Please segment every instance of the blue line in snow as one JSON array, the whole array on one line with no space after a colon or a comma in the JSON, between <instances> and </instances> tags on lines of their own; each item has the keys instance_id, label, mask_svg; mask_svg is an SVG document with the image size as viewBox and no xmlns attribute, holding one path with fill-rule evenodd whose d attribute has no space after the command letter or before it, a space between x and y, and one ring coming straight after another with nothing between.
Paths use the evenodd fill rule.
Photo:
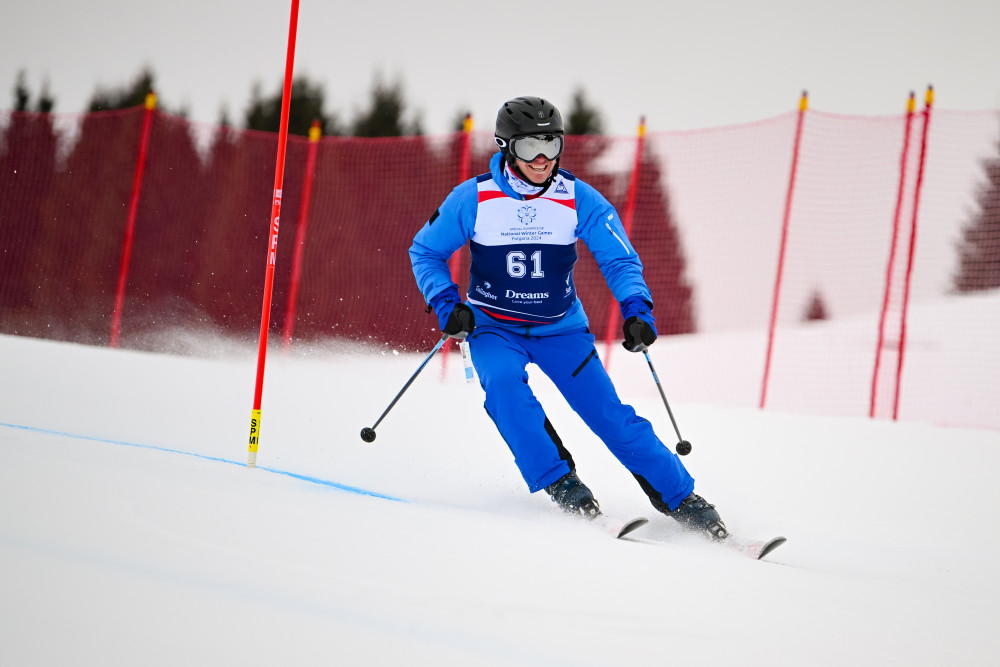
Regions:
<instances>
[{"instance_id":1,"label":"blue line in snow","mask_svg":"<svg viewBox=\"0 0 1000 667\"><path fill-rule=\"evenodd\" d=\"M102 443L154 450L174 454L179 454L216 462L238 465L244 467L243 463L237 461L190 452L181 451L153 445L116 440L53 430L43 428L0 422L0 427L22 430L31 432ZM402 499L368 490L293 472L267 467L257 466L256 469L293 478L299 480L336 489L350 493L399 502L406 502Z\"/></svg>"}]
</instances>

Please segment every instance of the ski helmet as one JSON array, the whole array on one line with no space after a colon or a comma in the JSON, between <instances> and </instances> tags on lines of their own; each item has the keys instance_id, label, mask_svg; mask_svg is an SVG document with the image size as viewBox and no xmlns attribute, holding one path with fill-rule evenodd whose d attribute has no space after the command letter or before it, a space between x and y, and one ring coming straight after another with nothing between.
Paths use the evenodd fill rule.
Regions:
<instances>
[{"instance_id":1,"label":"ski helmet","mask_svg":"<svg viewBox=\"0 0 1000 667\"><path fill-rule=\"evenodd\" d=\"M495 141L506 158L510 159L509 153L511 141L520 137L531 135L555 135L559 137L559 149L555 156L547 157L554 160L561 151L564 128L560 112L552 103L539 97L523 96L507 101L498 112L495 131Z\"/></svg>"}]
</instances>

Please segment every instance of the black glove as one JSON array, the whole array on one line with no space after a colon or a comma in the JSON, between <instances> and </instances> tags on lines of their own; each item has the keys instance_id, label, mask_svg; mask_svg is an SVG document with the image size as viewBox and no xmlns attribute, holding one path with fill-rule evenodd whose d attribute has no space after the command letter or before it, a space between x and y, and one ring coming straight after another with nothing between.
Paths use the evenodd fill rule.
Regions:
<instances>
[{"instance_id":1,"label":"black glove","mask_svg":"<svg viewBox=\"0 0 1000 667\"><path fill-rule=\"evenodd\" d=\"M647 321L634 315L625 320L623 328L624 338L623 347L632 352L638 352L643 351L651 345L657 339L657 334L654 327L650 325Z\"/></svg>"},{"instance_id":2,"label":"black glove","mask_svg":"<svg viewBox=\"0 0 1000 667\"><path fill-rule=\"evenodd\" d=\"M445 325L441 330L444 334L463 340L472 332L475 327L475 320L473 311L466 304L457 303L451 312Z\"/></svg>"}]
</instances>

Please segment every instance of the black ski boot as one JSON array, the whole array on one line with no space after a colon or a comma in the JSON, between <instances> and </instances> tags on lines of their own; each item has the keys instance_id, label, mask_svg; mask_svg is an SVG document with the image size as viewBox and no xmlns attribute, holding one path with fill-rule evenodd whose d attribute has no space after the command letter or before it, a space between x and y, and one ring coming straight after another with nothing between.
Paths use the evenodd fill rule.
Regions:
<instances>
[{"instance_id":1,"label":"black ski boot","mask_svg":"<svg viewBox=\"0 0 1000 667\"><path fill-rule=\"evenodd\" d=\"M575 472L570 472L565 475L545 489L555 503L568 513L579 514L587 518L593 518L601 514L598 502L594 498L589 488L579 480Z\"/></svg>"},{"instance_id":2,"label":"black ski boot","mask_svg":"<svg viewBox=\"0 0 1000 667\"><path fill-rule=\"evenodd\" d=\"M712 505L693 492L674 510L666 514L679 522L687 531L703 534L714 540L720 541L729 537L728 531L719 514Z\"/></svg>"}]
</instances>

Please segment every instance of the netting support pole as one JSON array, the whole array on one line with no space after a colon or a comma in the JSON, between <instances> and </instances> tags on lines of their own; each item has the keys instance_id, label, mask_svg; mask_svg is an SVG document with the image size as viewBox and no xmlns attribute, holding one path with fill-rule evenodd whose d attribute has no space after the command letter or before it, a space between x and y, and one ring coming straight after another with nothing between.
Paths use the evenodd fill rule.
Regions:
<instances>
[{"instance_id":1,"label":"netting support pole","mask_svg":"<svg viewBox=\"0 0 1000 667\"><path fill-rule=\"evenodd\" d=\"M292 79L299 0L292 0L282 100L281 118L280 122L268 246L266 260L264 291L261 318L256 377L249 437L248 467L255 467L261 428L261 403L274 275L277 247L288 124L289 107Z\"/></svg>"},{"instance_id":2,"label":"netting support pole","mask_svg":"<svg viewBox=\"0 0 1000 667\"><path fill-rule=\"evenodd\" d=\"M775 332L786 251L789 225L798 165L805 114L808 107L808 93L804 90L800 98L798 117L793 149L793 154L784 212L778 262L772 304L768 334L768 340L759 406L761 409L765 408L771 367Z\"/></svg>"},{"instance_id":3,"label":"netting support pole","mask_svg":"<svg viewBox=\"0 0 1000 667\"><path fill-rule=\"evenodd\" d=\"M893 231L886 273L886 280L878 330L875 360L871 385L869 417L873 418L875 414L882 353L884 345L884 334L890 298L900 227L900 221L903 202L912 123L915 106L915 94L911 91L908 101L900 168L900 173L898 191L893 223Z\"/></svg>"},{"instance_id":4,"label":"netting support pole","mask_svg":"<svg viewBox=\"0 0 1000 667\"><path fill-rule=\"evenodd\" d=\"M471 114L466 114L463 126L460 148L459 171L458 184L462 183L470 178L471 166L471 135L473 127L473 122ZM452 280L455 284L459 284L459 273L461 266L462 248L453 253L448 262ZM443 343L441 359L441 378L445 379L451 350L453 345L451 336Z\"/></svg>"},{"instance_id":5,"label":"netting support pole","mask_svg":"<svg viewBox=\"0 0 1000 667\"><path fill-rule=\"evenodd\" d=\"M908 310L912 279L912 272L915 254L920 198L922 189L927 149L927 141L933 101L933 86L928 86L925 99L925 104L920 152L914 198L914 202L905 279L896 374L895 391L893 406L893 421L898 420L902 375L906 345Z\"/></svg>"},{"instance_id":6,"label":"netting support pole","mask_svg":"<svg viewBox=\"0 0 1000 667\"><path fill-rule=\"evenodd\" d=\"M125 293L136 219L148 149L149 138L151 131L152 118L156 105L156 96L151 90L147 95L145 101L145 109L140 139L139 149L129 205L123 250L112 318L110 337L110 347L117 348L119 344L121 320Z\"/></svg>"},{"instance_id":7,"label":"netting support pole","mask_svg":"<svg viewBox=\"0 0 1000 667\"><path fill-rule=\"evenodd\" d=\"M311 193L314 180L317 150L321 132L320 123L318 119L312 123L309 132L309 144L302 191L300 212L297 226L289 294L287 303L283 335L283 345L285 352L289 349L293 335L296 312L296 304L301 274L302 262L311 197Z\"/></svg>"},{"instance_id":8,"label":"netting support pole","mask_svg":"<svg viewBox=\"0 0 1000 667\"><path fill-rule=\"evenodd\" d=\"M627 237L631 236L632 226L636 205L637 194L646 130L645 117L641 115L638 127L636 149L632 171L630 177L624 212L622 219L623 228ZM612 344L616 337L615 333L620 317L620 309L613 293L609 302L606 323L604 341L605 345L604 364L606 371L610 364Z\"/></svg>"}]
</instances>

